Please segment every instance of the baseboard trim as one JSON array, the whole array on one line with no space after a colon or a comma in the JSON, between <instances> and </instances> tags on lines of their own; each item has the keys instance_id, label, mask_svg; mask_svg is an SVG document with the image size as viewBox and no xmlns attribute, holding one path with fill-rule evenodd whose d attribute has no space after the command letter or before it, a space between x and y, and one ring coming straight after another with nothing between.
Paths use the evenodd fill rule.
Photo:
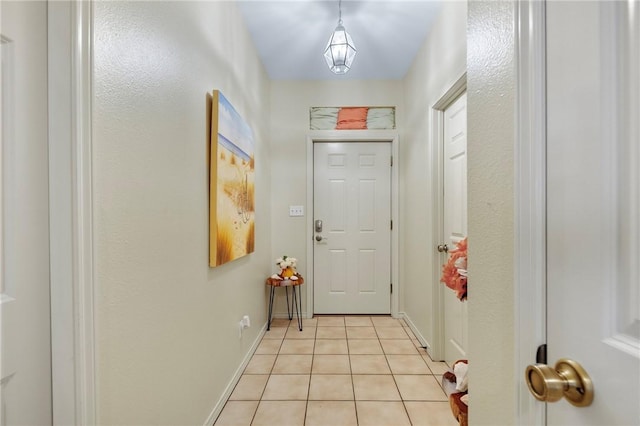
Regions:
<instances>
[{"instance_id":1,"label":"baseboard trim","mask_svg":"<svg viewBox=\"0 0 640 426\"><path fill-rule=\"evenodd\" d=\"M420 343L427 351L431 355L429 351L431 346L408 315L404 312L401 312L399 317L403 318L406 323L414 334L417 339Z\"/></svg>"},{"instance_id":2,"label":"baseboard trim","mask_svg":"<svg viewBox=\"0 0 640 426\"><path fill-rule=\"evenodd\" d=\"M212 426L222 411L227 401L241 377L245 369L258 347L266 331L267 327L266 321L238 368L221 396L212 410L212 411L203 424L203 426Z\"/></svg>"}]
</instances>

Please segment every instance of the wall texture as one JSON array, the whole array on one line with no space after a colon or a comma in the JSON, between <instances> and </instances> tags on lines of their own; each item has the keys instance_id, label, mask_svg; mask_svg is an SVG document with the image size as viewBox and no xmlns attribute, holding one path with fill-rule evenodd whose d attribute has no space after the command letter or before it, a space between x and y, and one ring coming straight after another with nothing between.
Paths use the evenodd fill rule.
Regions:
<instances>
[{"instance_id":1,"label":"wall texture","mask_svg":"<svg viewBox=\"0 0 640 426\"><path fill-rule=\"evenodd\" d=\"M298 258L298 270L305 276L307 265L313 260L306 257L307 244L306 235L307 216L313 213L312 206L307 206L307 174L314 172L307 169L307 136L309 132L309 107L317 106L396 106L396 124L400 123L403 112L402 90L401 81L273 81L271 87L271 106L272 186L272 259L286 254ZM305 205L305 217L289 217L289 205ZM284 298L280 297L277 301L274 309L280 314L287 311ZM307 312L306 301L307 286L303 286L303 312Z\"/></svg>"},{"instance_id":2,"label":"wall texture","mask_svg":"<svg viewBox=\"0 0 640 426\"><path fill-rule=\"evenodd\" d=\"M94 181L96 278L97 402L98 424L204 424L257 337L266 318L265 279L271 272L271 207L269 127L269 82L234 2L94 2ZM256 248L253 254L212 270L208 266L208 202L206 93L219 88L254 130L256 145ZM237 325L243 314L250 314L254 325L239 338Z\"/></svg>"},{"instance_id":3,"label":"wall texture","mask_svg":"<svg viewBox=\"0 0 640 426\"><path fill-rule=\"evenodd\" d=\"M514 1L470 1L468 13L468 170L469 264L469 320L470 384L473 390L473 397L470 402L470 424L479 425L516 424L515 409L515 395L514 326L514 187L515 92Z\"/></svg>"},{"instance_id":4,"label":"wall texture","mask_svg":"<svg viewBox=\"0 0 640 426\"><path fill-rule=\"evenodd\" d=\"M433 253L437 236L433 234L434 208L436 197L434 185L435 171L430 167L433 163L432 130L430 120L433 106L466 70L467 42L466 38L467 10L466 2L444 2L441 12L403 83L405 106L401 144L401 233L400 268L404 294L404 308L407 315L429 344L433 344L434 333L433 302L433 286L440 284L433 279L441 267Z\"/></svg>"}]
</instances>

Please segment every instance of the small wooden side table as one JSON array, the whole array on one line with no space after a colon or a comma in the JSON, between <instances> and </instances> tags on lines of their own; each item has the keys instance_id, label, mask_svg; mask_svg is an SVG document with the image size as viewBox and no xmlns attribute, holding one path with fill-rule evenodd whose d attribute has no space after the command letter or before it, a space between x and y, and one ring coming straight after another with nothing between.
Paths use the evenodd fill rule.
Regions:
<instances>
[{"instance_id":1,"label":"small wooden side table","mask_svg":"<svg viewBox=\"0 0 640 426\"><path fill-rule=\"evenodd\" d=\"M268 316L268 325L267 330L270 330L270 325L272 321L273 309L273 305L275 290L278 287L284 287L286 294L288 316L289 320L293 320L293 311L295 310L297 317L299 330L302 331L301 304L301 296L299 286L303 284L304 280L302 276L298 274L294 274L298 278L297 280L283 279L278 279L270 277L266 279L266 285L270 286L270 292ZM290 308L288 287L292 287L292 302Z\"/></svg>"}]
</instances>

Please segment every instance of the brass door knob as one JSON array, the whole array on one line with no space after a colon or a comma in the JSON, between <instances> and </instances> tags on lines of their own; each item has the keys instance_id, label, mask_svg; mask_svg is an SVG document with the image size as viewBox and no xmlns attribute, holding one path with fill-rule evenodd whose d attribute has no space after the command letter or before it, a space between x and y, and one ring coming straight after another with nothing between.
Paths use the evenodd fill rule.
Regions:
<instances>
[{"instance_id":1,"label":"brass door knob","mask_svg":"<svg viewBox=\"0 0 640 426\"><path fill-rule=\"evenodd\" d=\"M448 248L447 244L441 244L437 246L437 250L442 253L443 252L448 252Z\"/></svg>"},{"instance_id":2,"label":"brass door knob","mask_svg":"<svg viewBox=\"0 0 640 426\"><path fill-rule=\"evenodd\" d=\"M537 400L548 402L555 402L559 400L564 396L568 402L575 406L582 407L588 406L593 402L594 392L593 384L589 376L578 362L568 359L559 359L554 368L544 364L537 364L528 366L525 373L525 378L530 391Z\"/></svg>"}]
</instances>

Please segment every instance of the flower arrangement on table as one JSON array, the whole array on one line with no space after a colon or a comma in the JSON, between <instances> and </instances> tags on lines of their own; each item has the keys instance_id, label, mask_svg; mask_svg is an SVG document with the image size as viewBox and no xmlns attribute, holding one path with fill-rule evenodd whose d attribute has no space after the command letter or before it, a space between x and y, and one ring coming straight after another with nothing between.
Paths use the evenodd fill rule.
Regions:
<instances>
[{"instance_id":1,"label":"flower arrangement on table","mask_svg":"<svg viewBox=\"0 0 640 426\"><path fill-rule=\"evenodd\" d=\"M297 262L296 258L284 255L280 258L276 259L276 265L280 268L280 272L271 276L273 279L297 281L299 277L296 271Z\"/></svg>"},{"instance_id":2,"label":"flower arrangement on table","mask_svg":"<svg viewBox=\"0 0 640 426\"><path fill-rule=\"evenodd\" d=\"M467 237L457 243L454 250L449 251L449 259L443 266L441 281L448 287L456 292L456 296L461 301L467 300Z\"/></svg>"}]
</instances>

